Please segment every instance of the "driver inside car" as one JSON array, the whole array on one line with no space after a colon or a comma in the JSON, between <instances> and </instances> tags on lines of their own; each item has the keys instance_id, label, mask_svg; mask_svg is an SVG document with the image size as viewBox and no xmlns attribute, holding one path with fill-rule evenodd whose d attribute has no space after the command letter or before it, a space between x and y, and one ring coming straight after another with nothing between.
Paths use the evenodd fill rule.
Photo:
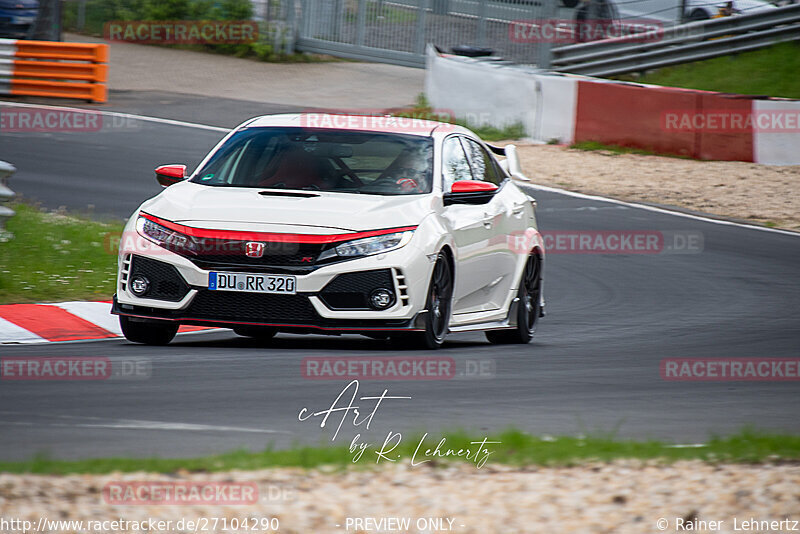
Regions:
<instances>
[{"instance_id":1,"label":"driver inside car","mask_svg":"<svg viewBox=\"0 0 800 534\"><path fill-rule=\"evenodd\" d=\"M405 149L400 154L381 175L375 182L392 182L398 190L404 193L420 193L426 191L428 187L429 175L428 171L429 165L428 157L425 153L415 149Z\"/></svg>"}]
</instances>

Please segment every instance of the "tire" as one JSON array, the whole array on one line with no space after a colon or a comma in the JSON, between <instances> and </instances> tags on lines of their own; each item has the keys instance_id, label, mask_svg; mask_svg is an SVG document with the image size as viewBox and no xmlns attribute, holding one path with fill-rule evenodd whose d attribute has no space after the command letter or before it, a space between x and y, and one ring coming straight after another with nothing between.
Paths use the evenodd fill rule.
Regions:
<instances>
[{"instance_id":1,"label":"tire","mask_svg":"<svg viewBox=\"0 0 800 534\"><path fill-rule=\"evenodd\" d=\"M452 307L453 281L453 272L452 263L447 253L439 252L428 288L426 306L427 312L424 319L425 330L420 332L411 332L394 338L410 348L429 349L437 349L441 347L448 332L450 314Z\"/></svg>"},{"instance_id":2,"label":"tire","mask_svg":"<svg viewBox=\"0 0 800 534\"><path fill-rule=\"evenodd\" d=\"M686 21L691 22L705 20L711 19L709 15L705 10L699 9L694 9L690 14Z\"/></svg>"},{"instance_id":3,"label":"tire","mask_svg":"<svg viewBox=\"0 0 800 534\"><path fill-rule=\"evenodd\" d=\"M277 331L275 328L263 327L238 327L233 329L236 334L240 336L252 338L264 341L272 339L276 335Z\"/></svg>"},{"instance_id":4,"label":"tire","mask_svg":"<svg viewBox=\"0 0 800 534\"><path fill-rule=\"evenodd\" d=\"M150 320L146 321L132 321L128 316L119 316L119 321L124 337L129 341L148 345L161 346L169 344L176 335L179 325L175 323L170 322Z\"/></svg>"},{"instance_id":5,"label":"tire","mask_svg":"<svg viewBox=\"0 0 800 534\"><path fill-rule=\"evenodd\" d=\"M486 332L486 337L492 344L526 344L530 342L534 334L541 311L541 261L538 255L531 253L525 267L518 291L517 325L514 329L490 331Z\"/></svg>"}]
</instances>

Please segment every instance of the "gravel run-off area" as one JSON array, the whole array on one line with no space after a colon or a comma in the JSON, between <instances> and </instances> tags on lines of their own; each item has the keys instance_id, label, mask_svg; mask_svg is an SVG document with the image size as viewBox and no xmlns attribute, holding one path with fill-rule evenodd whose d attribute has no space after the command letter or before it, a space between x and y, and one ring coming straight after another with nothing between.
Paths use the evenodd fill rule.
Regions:
<instances>
[{"instance_id":1,"label":"gravel run-off area","mask_svg":"<svg viewBox=\"0 0 800 534\"><path fill-rule=\"evenodd\" d=\"M389 532L398 530L347 528L347 517L378 520L386 518L408 518L413 526L406 532L438 532L446 530L417 528L416 523L427 518L450 518L452 533L636 533L677 532L680 519L701 531L732 532L745 521L773 521L800 519L800 466L795 464L712 464L695 460L668 464L651 461L621 460L608 463L586 463L571 467L512 467L487 464L479 470L473 464L451 464L434 467L394 464L372 469L339 470L282 468L224 473L178 473L167 476L141 473L52 476L0 474L0 517L38 522L40 518L69 520L171 520L207 518L278 518L281 533ZM105 486L129 481L150 481L210 483L229 481L258 485L258 504L223 506L211 503L173 505L153 504L119 505L107 503ZM701 529L711 521L720 521L718 529Z\"/></svg>"},{"instance_id":2,"label":"gravel run-off area","mask_svg":"<svg viewBox=\"0 0 800 534\"><path fill-rule=\"evenodd\" d=\"M589 194L601 195L623 200L674 206L736 220L800 231L800 166L772 166L746 162L702 161L670 157L630 154L620 154L604 150L588 151L553 145L527 145L518 142L520 159L524 172L534 183Z\"/></svg>"}]
</instances>

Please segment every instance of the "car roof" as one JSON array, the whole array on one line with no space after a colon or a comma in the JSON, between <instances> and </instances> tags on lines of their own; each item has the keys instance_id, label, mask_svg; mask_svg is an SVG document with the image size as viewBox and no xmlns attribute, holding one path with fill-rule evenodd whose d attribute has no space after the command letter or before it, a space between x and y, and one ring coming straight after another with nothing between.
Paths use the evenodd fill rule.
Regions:
<instances>
[{"instance_id":1,"label":"car roof","mask_svg":"<svg viewBox=\"0 0 800 534\"><path fill-rule=\"evenodd\" d=\"M242 124L238 128L274 127L295 127L331 129L353 131L366 131L424 136L429 137L436 133L446 132L450 133L455 132L472 134L465 128L444 122L435 121L424 119L373 114L373 115L364 114L313 112L302 113L265 115L251 119Z\"/></svg>"}]
</instances>

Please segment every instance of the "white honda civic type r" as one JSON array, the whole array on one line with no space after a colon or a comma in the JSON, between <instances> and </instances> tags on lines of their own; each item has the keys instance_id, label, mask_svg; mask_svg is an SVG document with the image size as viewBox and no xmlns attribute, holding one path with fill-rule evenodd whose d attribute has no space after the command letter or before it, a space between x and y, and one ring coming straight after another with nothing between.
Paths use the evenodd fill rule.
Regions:
<instances>
[{"instance_id":1,"label":"white honda civic type r","mask_svg":"<svg viewBox=\"0 0 800 534\"><path fill-rule=\"evenodd\" d=\"M112 306L127 340L149 344L169 344L181 324L232 328L239 335L269 339L278 332L343 334L355 333L377 338L401 339L423 348L439 348L448 333L483 331L492 343L528 343L545 308L542 287L544 249L535 218L535 200L516 185L523 180L514 146L490 147L467 129L440 122L390 117L316 114L284 114L250 119L225 136L188 177L184 164L156 168L156 178L167 189L142 204L127 223L120 244L118 285ZM505 157L500 164L493 154Z\"/></svg>"}]
</instances>

